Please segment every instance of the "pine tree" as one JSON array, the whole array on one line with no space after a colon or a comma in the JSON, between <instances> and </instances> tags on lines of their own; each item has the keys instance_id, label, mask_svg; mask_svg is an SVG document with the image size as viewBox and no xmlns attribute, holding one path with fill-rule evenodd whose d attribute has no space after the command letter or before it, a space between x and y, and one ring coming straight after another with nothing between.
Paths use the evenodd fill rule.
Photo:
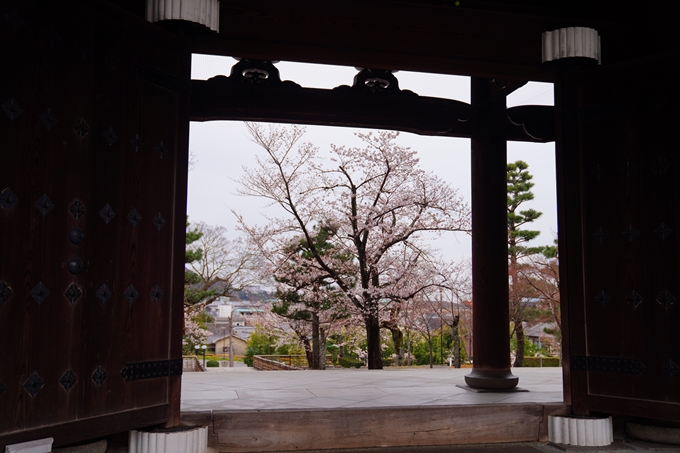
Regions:
<instances>
[{"instance_id":1,"label":"pine tree","mask_svg":"<svg viewBox=\"0 0 680 453\"><path fill-rule=\"evenodd\" d=\"M272 304L271 312L293 321L311 325L311 347L307 334L301 334L310 369L325 370L326 340L328 333L327 326L337 320L348 317L346 308L342 306L343 298L342 294L334 285L329 275L318 268L306 240L296 238L284 252L285 260L279 267L279 271L273 276L277 283L276 302ZM349 261L351 257L338 254L329 240L334 231L325 224L318 228L312 240L318 252L325 256L332 254L339 260Z\"/></svg>"},{"instance_id":2,"label":"pine tree","mask_svg":"<svg viewBox=\"0 0 680 453\"><path fill-rule=\"evenodd\" d=\"M189 309L213 294L214 291L205 290L198 284L202 282L200 276L194 272L185 268L184 287L184 303ZM185 265L194 262L201 260L203 256L203 250L200 248L190 248L189 246L200 239L204 234L196 228L190 229L190 224L187 216L186 225L187 230L185 242L186 246L185 257Z\"/></svg>"},{"instance_id":3,"label":"pine tree","mask_svg":"<svg viewBox=\"0 0 680 453\"><path fill-rule=\"evenodd\" d=\"M201 289L200 285L201 279L197 274L185 268L184 285L184 318L185 316L183 339L183 348L186 353L193 352L194 346L201 343L205 342L205 338L209 333L205 328L206 317L200 318L200 314L193 309L196 305L212 294L212 292ZM197 241L202 237L203 233L195 229L189 229L190 225L187 216L186 225L187 229L185 243L187 247L185 254L185 265L200 260L203 255L203 250L199 248L191 249L187 246Z\"/></svg>"},{"instance_id":4,"label":"pine tree","mask_svg":"<svg viewBox=\"0 0 680 453\"><path fill-rule=\"evenodd\" d=\"M530 181L534 178L528 171L528 163L519 160L515 162L507 164L507 201L508 223L508 245L509 271L511 287L510 292L510 318L514 326L511 336L516 334L517 344L514 366L519 367L523 366L525 336L522 323L526 320L529 315L526 305L523 301L526 295L521 286L519 275L520 260L524 257L546 251L546 247L528 247L523 244L535 239L541 231L524 229L523 227L541 217L542 213L533 209L519 210L521 205L534 199L534 194L530 191L534 184Z\"/></svg>"}]
</instances>

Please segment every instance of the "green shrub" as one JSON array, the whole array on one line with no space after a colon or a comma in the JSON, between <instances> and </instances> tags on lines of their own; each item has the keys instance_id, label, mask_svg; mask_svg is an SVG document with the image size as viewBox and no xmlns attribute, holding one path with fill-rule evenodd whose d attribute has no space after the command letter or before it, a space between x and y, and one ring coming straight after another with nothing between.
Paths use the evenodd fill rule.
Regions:
<instances>
[{"instance_id":1,"label":"green shrub","mask_svg":"<svg viewBox=\"0 0 680 453\"><path fill-rule=\"evenodd\" d=\"M210 360L206 362L206 367L218 367L220 366L218 361L214 360Z\"/></svg>"},{"instance_id":2,"label":"green shrub","mask_svg":"<svg viewBox=\"0 0 680 453\"><path fill-rule=\"evenodd\" d=\"M364 365L363 361L360 360L355 358L349 357L341 357L338 359L338 363L344 368L349 368L353 367L355 368L359 368Z\"/></svg>"},{"instance_id":3,"label":"green shrub","mask_svg":"<svg viewBox=\"0 0 680 453\"><path fill-rule=\"evenodd\" d=\"M560 367L560 361L559 357L542 357L542 367ZM541 366L541 358L537 357L524 357L523 364L524 367L537 367Z\"/></svg>"}]
</instances>

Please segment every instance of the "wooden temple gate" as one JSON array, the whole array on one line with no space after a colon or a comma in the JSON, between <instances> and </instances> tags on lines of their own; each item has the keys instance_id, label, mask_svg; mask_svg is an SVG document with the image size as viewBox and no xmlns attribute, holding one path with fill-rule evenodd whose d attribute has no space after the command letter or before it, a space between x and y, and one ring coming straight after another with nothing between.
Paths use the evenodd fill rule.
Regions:
<instances>
[{"instance_id":1,"label":"wooden temple gate","mask_svg":"<svg viewBox=\"0 0 680 453\"><path fill-rule=\"evenodd\" d=\"M476 361L470 385L505 387L516 385L507 354L507 259L505 251L505 145L507 140L556 141L566 401L576 414L603 413L680 422L680 214L678 146L673 133L679 118L677 72L664 66L678 57L677 44L649 25L643 43L663 42L648 51L623 39L638 23L633 15L606 22L597 8L579 10L587 19L559 7L541 9L517 0L512 7L471 2L462 7L382 1L372 5L351 1L342 8L310 2L245 1L222 2L220 34L180 21L161 26L144 21L144 1L45 3L34 1L18 2L2 10L0 96L0 446L52 435L58 445L146 426L178 423L181 362L182 290L189 120L234 119L387 128L424 134L471 137L473 147L473 255L475 263ZM584 23L600 30L611 62L595 68L582 63L540 62L541 32ZM317 91L280 81L272 60L283 60L363 66L352 86ZM399 90L392 68L473 76L471 104L423 97ZM505 97L531 79L556 83L556 108L505 108ZM190 82L190 52L244 56L229 77Z\"/></svg>"},{"instance_id":2,"label":"wooden temple gate","mask_svg":"<svg viewBox=\"0 0 680 453\"><path fill-rule=\"evenodd\" d=\"M178 423L183 319L183 268L186 202L190 52L178 37L110 4L85 2L67 7L63 3L23 2L19 8L5 12L0 37L3 66L0 77L2 104L0 190L0 240L3 258L0 270L0 445L52 436L61 445L149 424Z\"/></svg>"}]
</instances>

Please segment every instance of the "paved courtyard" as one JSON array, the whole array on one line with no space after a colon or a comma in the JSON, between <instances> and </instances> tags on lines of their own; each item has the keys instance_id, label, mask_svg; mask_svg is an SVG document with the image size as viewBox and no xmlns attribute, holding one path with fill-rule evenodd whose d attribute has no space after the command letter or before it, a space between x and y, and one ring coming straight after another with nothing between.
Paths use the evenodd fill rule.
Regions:
<instances>
[{"instance_id":1,"label":"paved courtyard","mask_svg":"<svg viewBox=\"0 0 680 453\"><path fill-rule=\"evenodd\" d=\"M387 368L383 370L347 369L284 371L260 371L240 366L233 368L208 368L208 372L189 372L183 374L181 411L321 408L327 409L338 408L456 405L535 402L540 403L554 403L563 401L561 368L527 368L513 369L513 373L521 378L519 386L529 392L501 393L475 393L456 386L464 383L464 377L471 370L444 367L426 368Z\"/></svg>"}]
</instances>

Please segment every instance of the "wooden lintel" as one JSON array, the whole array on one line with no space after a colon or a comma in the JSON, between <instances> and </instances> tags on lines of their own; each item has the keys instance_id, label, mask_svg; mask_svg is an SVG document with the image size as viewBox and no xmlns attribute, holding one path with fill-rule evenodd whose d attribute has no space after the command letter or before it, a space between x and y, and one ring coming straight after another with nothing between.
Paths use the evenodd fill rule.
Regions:
<instances>
[{"instance_id":1,"label":"wooden lintel","mask_svg":"<svg viewBox=\"0 0 680 453\"><path fill-rule=\"evenodd\" d=\"M453 100L421 96L408 91L397 93L366 93L346 86L330 90L303 88L294 84L266 85L235 83L224 77L217 77L206 81L192 80L191 121L231 120L336 126L341 127L368 128L397 130L421 135L471 138L475 131L471 120L472 108L468 103ZM554 132L529 135L525 133L524 128L508 121L507 140L516 141L544 142L553 140Z\"/></svg>"}]
</instances>

